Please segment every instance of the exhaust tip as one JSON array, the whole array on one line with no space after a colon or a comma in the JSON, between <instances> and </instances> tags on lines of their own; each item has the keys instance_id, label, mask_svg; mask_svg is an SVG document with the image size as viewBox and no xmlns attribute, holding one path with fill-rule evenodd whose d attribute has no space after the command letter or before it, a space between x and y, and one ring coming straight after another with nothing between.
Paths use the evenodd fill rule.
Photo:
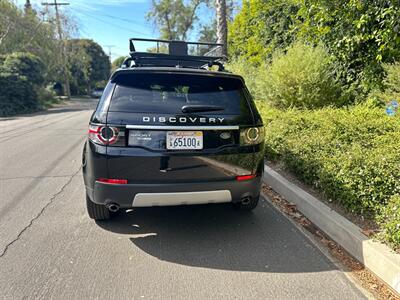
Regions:
<instances>
[{"instance_id":1,"label":"exhaust tip","mask_svg":"<svg viewBox=\"0 0 400 300\"><path fill-rule=\"evenodd\" d=\"M248 205L251 201L251 197L249 196L245 196L247 197L243 197L241 200L241 203L244 205Z\"/></svg>"},{"instance_id":2,"label":"exhaust tip","mask_svg":"<svg viewBox=\"0 0 400 300\"><path fill-rule=\"evenodd\" d=\"M108 204L107 207L108 208L110 212L114 212L114 213L118 211L120 207L119 206L118 204L110 203L112 204Z\"/></svg>"}]
</instances>

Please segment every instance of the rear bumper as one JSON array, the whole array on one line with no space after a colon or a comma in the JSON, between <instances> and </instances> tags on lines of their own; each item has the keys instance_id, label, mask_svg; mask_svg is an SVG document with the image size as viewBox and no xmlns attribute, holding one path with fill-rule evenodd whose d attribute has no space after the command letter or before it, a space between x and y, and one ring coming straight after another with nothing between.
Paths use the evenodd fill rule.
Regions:
<instances>
[{"instance_id":1,"label":"rear bumper","mask_svg":"<svg viewBox=\"0 0 400 300\"><path fill-rule=\"evenodd\" d=\"M231 202L238 202L244 197L258 197L260 191L261 175L253 179L245 181L228 180L224 181L207 182L185 183L144 184L128 184L120 185L95 182L94 189L86 187L89 198L95 203L103 205L113 203L118 204L121 208L125 208L149 206L165 206L170 205L193 204Z\"/></svg>"}]
</instances>

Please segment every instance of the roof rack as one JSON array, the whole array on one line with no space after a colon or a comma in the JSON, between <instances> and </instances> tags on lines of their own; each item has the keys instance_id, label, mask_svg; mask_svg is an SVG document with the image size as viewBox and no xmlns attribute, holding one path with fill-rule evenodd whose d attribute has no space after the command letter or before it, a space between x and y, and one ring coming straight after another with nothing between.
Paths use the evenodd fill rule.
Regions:
<instances>
[{"instance_id":1,"label":"roof rack","mask_svg":"<svg viewBox=\"0 0 400 300\"><path fill-rule=\"evenodd\" d=\"M214 66L218 66L218 71L224 71L223 61L225 57L221 55L223 44L214 43L192 42L155 39L129 38L130 56L125 59L121 67L123 68L146 67L155 67L153 66L164 67L191 68L202 69L208 69ZM154 48L154 52L141 52L137 51L133 42L151 42L156 43L156 47ZM192 53L195 49L199 53L200 48L205 46L208 51L201 55L195 55L189 54L189 49ZM161 53L162 50L167 50L169 53Z\"/></svg>"}]
</instances>

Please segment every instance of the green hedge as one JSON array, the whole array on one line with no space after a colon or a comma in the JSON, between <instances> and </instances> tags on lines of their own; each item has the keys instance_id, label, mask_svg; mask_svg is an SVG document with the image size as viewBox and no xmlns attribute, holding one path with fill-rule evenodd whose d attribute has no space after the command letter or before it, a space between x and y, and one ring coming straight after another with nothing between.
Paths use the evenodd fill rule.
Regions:
<instances>
[{"instance_id":1,"label":"green hedge","mask_svg":"<svg viewBox=\"0 0 400 300\"><path fill-rule=\"evenodd\" d=\"M28 113L39 109L39 103L37 99L37 95L31 84L26 77L9 74L0 73L0 117L12 115L22 113Z\"/></svg>"},{"instance_id":2,"label":"green hedge","mask_svg":"<svg viewBox=\"0 0 400 300\"><path fill-rule=\"evenodd\" d=\"M387 206L393 197L400 195L400 116L390 117L386 115L384 108L376 108L362 105L351 108L325 108L313 111L305 110L292 110L282 111L259 104L260 110L263 116L266 129L266 157L270 160L280 161L302 181L315 187L333 201L337 201L350 211L366 217L378 219L384 213Z\"/></svg>"},{"instance_id":3,"label":"green hedge","mask_svg":"<svg viewBox=\"0 0 400 300\"><path fill-rule=\"evenodd\" d=\"M370 93L369 98L382 103L387 103L393 100L400 102L400 61L392 64L384 64L383 67L385 71L386 75L383 81L383 90L375 90Z\"/></svg>"},{"instance_id":4,"label":"green hedge","mask_svg":"<svg viewBox=\"0 0 400 300\"><path fill-rule=\"evenodd\" d=\"M382 228L382 232L378 235L381 239L387 242L391 245L396 249L400 249L400 196L393 196L390 200L388 205L384 207L381 214L378 219L379 223Z\"/></svg>"},{"instance_id":5,"label":"green hedge","mask_svg":"<svg viewBox=\"0 0 400 300\"><path fill-rule=\"evenodd\" d=\"M340 106L349 102L349 97L342 93L341 87L336 80L333 72L334 66L329 55L324 47L320 46L313 47L299 42L296 42L289 47L286 52L277 51L272 56L271 61L262 63L256 66L239 60L231 61L227 66L228 70L241 75L245 78L246 83L253 95L258 99L262 99L269 104L277 108L284 109L293 107L302 108L318 108L326 106Z\"/></svg>"},{"instance_id":6,"label":"green hedge","mask_svg":"<svg viewBox=\"0 0 400 300\"><path fill-rule=\"evenodd\" d=\"M21 113L26 113L34 111L40 108L38 93L37 93L44 81L43 77L44 67L40 59L33 55L28 53L14 53L0 57L0 116L8 116Z\"/></svg>"},{"instance_id":7,"label":"green hedge","mask_svg":"<svg viewBox=\"0 0 400 300\"><path fill-rule=\"evenodd\" d=\"M289 47L286 53L275 53L271 63L266 69L264 81L264 87L265 99L273 106L284 109L289 107L310 108L316 108L331 105L338 106L342 104L341 93L339 86L336 82L333 73L333 67L330 56L322 46L313 47L299 43L295 43Z\"/></svg>"}]
</instances>

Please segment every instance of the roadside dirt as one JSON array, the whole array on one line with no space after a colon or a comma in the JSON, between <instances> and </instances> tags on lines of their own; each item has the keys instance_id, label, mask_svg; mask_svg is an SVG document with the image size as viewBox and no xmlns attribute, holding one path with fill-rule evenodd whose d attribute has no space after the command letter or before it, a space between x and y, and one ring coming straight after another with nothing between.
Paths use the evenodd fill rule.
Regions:
<instances>
[{"instance_id":1,"label":"roadside dirt","mask_svg":"<svg viewBox=\"0 0 400 300\"><path fill-rule=\"evenodd\" d=\"M344 271L351 273L352 277L356 279L360 283L362 287L369 291L372 295L378 299L387 300L400 300L400 296L376 276L362 265L361 263L354 258L345 250L342 247L332 240L309 220L297 210L296 205L288 201L275 192L272 188L264 184L263 187L263 192L272 202L274 206L313 235L317 241L319 241L325 249L327 249L331 256L335 258L343 267Z\"/></svg>"}]
</instances>

